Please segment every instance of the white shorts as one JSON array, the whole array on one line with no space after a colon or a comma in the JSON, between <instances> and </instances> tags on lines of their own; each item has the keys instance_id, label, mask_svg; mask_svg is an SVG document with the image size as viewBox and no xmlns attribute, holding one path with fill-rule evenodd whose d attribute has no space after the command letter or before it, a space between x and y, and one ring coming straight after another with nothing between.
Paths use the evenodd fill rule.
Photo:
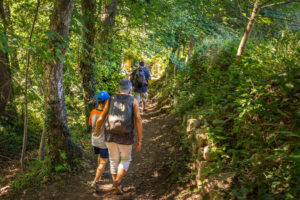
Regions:
<instances>
[{"instance_id":1,"label":"white shorts","mask_svg":"<svg viewBox=\"0 0 300 200\"><path fill-rule=\"evenodd\" d=\"M115 174L122 169L123 169L126 171L128 170L131 160L132 145L123 145L112 142L107 142L106 144L108 148L109 154L110 166L111 174Z\"/></svg>"},{"instance_id":2,"label":"white shorts","mask_svg":"<svg viewBox=\"0 0 300 200\"><path fill-rule=\"evenodd\" d=\"M139 104L141 100L145 103L146 102L147 102L148 93L147 92L143 93L135 92L135 96Z\"/></svg>"}]
</instances>

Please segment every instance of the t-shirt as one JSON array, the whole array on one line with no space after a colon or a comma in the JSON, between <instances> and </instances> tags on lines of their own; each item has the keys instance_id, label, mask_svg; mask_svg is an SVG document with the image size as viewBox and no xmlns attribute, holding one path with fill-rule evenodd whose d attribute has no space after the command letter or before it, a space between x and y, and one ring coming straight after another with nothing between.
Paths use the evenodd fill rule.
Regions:
<instances>
[{"instance_id":1,"label":"t-shirt","mask_svg":"<svg viewBox=\"0 0 300 200\"><path fill-rule=\"evenodd\" d=\"M143 86L145 87L134 87L134 92L144 93L148 91L148 86ZM148 84L148 80L151 76L149 71L147 71L149 70L143 67L139 67L142 68L144 72L145 78ZM134 86L134 82L133 79L134 81L134 77L135 75L137 70L134 70L131 74L132 78L133 77L132 83Z\"/></svg>"},{"instance_id":2,"label":"t-shirt","mask_svg":"<svg viewBox=\"0 0 300 200\"><path fill-rule=\"evenodd\" d=\"M104 111L97 109L93 109L90 115L89 120L89 125L93 126L92 127L92 133L91 142L93 146L104 149L107 149L107 147L105 143L104 127L104 123L101 128L100 133L98 136L93 136L93 132L96 126L96 123L98 118L102 113Z\"/></svg>"}]
</instances>

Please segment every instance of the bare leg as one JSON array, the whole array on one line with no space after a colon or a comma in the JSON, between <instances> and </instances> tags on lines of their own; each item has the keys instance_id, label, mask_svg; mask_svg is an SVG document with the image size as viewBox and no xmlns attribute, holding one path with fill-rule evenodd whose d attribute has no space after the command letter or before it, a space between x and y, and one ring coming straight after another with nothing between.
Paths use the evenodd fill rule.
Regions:
<instances>
[{"instance_id":1,"label":"bare leg","mask_svg":"<svg viewBox=\"0 0 300 200\"><path fill-rule=\"evenodd\" d=\"M124 169L120 169L117 174L116 182L117 181L118 183L122 183L121 182L126 172Z\"/></svg>"},{"instance_id":2,"label":"bare leg","mask_svg":"<svg viewBox=\"0 0 300 200\"><path fill-rule=\"evenodd\" d=\"M143 101L143 111L146 111L146 102Z\"/></svg>"},{"instance_id":3,"label":"bare leg","mask_svg":"<svg viewBox=\"0 0 300 200\"><path fill-rule=\"evenodd\" d=\"M117 178L117 174L112 174L113 183L114 182L115 182Z\"/></svg>"},{"instance_id":4,"label":"bare leg","mask_svg":"<svg viewBox=\"0 0 300 200\"><path fill-rule=\"evenodd\" d=\"M100 163L98 166L96 174L94 181L95 182L101 181L100 180L100 179L104 171L106 165L107 159L103 158L100 158L100 155L98 160Z\"/></svg>"},{"instance_id":5,"label":"bare leg","mask_svg":"<svg viewBox=\"0 0 300 200\"><path fill-rule=\"evenodd\" d=\"M116 179L114 181L113 187L114 187L118 195L119 194L123 194L123 192L120 186L120 184L126 172L124 169L119 169L118 173L117 174Z\"/></svg>"}]
</instances>

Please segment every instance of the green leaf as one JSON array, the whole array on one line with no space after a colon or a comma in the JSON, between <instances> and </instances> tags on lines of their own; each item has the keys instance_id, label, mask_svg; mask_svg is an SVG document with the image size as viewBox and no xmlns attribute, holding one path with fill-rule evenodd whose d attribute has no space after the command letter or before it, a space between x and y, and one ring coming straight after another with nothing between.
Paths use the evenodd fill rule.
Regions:
<instances>
[{"instance_id":1,"label":"green leaf","mask_svg":"<svg viewBox=\"0 0 300 200\"><path fill-rule=\"evenodd\" d=\"M213 124L224 124L225 122L226 121L222 120L217 119L213 121Z\"/></svg>"}]
</instances>

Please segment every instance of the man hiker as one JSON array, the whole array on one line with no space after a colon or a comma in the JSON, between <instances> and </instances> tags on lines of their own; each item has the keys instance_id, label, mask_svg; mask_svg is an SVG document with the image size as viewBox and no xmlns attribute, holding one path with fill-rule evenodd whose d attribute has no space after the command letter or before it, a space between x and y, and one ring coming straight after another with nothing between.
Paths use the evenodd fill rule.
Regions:
<instances>
[{"instance_id":1,"label":"man hiker","mask_svg":"<svg viewBox=\"0 0 300 200\"><path fill-rule=\"evenodd\" d=\"M110 160L110 168L112 176L113 182L113 188L117 194L124 194L120 184L125 174L129 167L131 159L132 146L134 143L134 124L137 132L138 139L137 137L136 148L137 152L141 151L142 145L142 120L139 112L139 108L138 101L132 96L130 94L132 90L132 84L130 80L124 79L119 82L119 92L115 95L110 98L109 103L106 103L102 115L98 118L94 132L94 134L96 137L99 133L100 128L104 122L106 117L107 117L105 124L105 138L106 144L108 148Z\"/></svg>"},{"instance_id":2,"label":"man hiker","mask_svg":"<svg viewBox=\"0 0 300 200\"><path fill-rule=\"evenodd\" d=\"M149 71L144 66L144 61L141 61L139 64L138 68L132 72L132 73L130 76L130 80L132 80L134 87L134 89L135 95L139 104L142 99L142 101L143 112L146 112L146 105L148 94L148 80L151 80L151 76Z\"/></svg>"},{"instance_id":3,"label":"man hiker","mask_svg":"<svg viewBox=\"0 0 300 200\"><path fill-rule=\"evenodd\" d=\"M98 165L95 177L91 185L93 187L97 187L100 183L100 179L103 173L109 156L107 147L104 140L105 139L104 132L104 126L100 126L100 133L97 137L92 134L92 136L91 140L94 151L95 154L98 155ZM89 125L91 125L93 130L95 129L97 120L102 113L105 105L105 103L110 97L110 96L107 92L103 91L102 91L97 94L97 97L98 107L91 112L89 119Z\"/></svg>"}]
</instances>

